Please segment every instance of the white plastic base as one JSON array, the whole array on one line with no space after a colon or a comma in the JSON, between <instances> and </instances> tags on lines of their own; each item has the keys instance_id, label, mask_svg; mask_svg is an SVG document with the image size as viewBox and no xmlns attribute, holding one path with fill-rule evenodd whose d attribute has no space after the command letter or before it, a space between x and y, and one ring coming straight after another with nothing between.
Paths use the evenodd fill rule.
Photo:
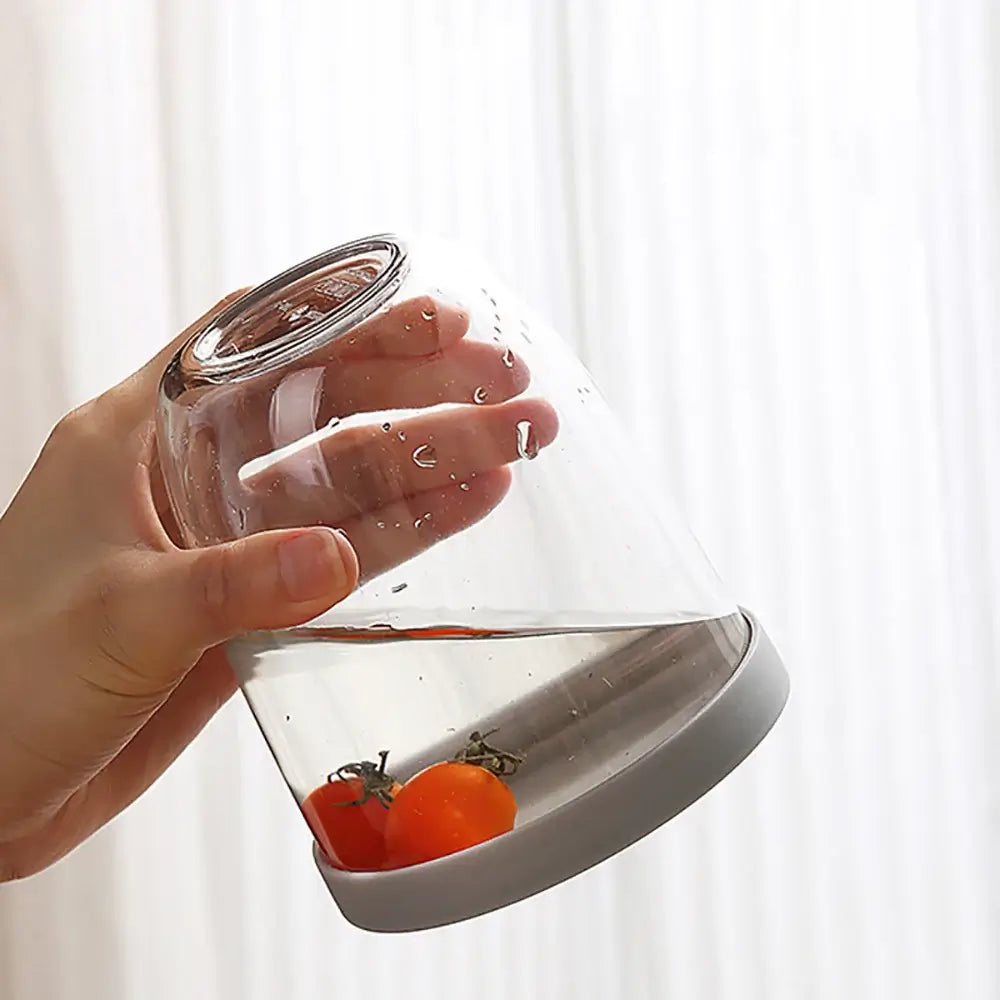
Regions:
<instances>
[{"instance_id":1,"label":"white plastic base","mask_svg":"<svg viewBox=\"0 0 1000 1000\"><path fill-rule=\"evenodd\" d=\"M758 622L745 611L750 628L749 643L740 664L705 705L668 739L586 793L486 844L422 865L385 872L351 873L329 867L314 846L315 860L330 891L347 920L361 928L385 933L427 929L468 919L524 899L588 869L634 843L684 810L730 773L757 746L780 716L789 695L789 680L779 656Z\"/></svg>"}]
</instances>

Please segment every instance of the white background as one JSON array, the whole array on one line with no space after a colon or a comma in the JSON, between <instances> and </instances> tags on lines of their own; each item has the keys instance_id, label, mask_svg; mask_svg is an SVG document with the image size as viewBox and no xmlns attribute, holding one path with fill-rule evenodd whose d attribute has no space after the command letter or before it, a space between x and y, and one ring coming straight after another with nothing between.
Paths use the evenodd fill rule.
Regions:
<instances>
[{"instance_id":1,"label":"white background","mask_svg":"<svg viewBox=\"0 0 1000 1000\"><path fill-rule=\"evenodd\" d=\"M213 300L326 246L376 230L418 228L467 242L569 336L647 450L651 474L674 494L735 595L761 615L793 672L793 700L773 736L735 775L667 828L590 874L500 914L444 931L384 940L344 924L311 867L307 838L241 702L233 702L163 781L120 820L48 874L0 890L0 996L3 1000L221 998L545 1000L994 998L1000 995L997 600L1000 577L998 402L998 18L989 0L692 0L353 3L325 0L0 0L0 503L13 492L59 413L125 375Z\"/></svg>"}]
</instances>

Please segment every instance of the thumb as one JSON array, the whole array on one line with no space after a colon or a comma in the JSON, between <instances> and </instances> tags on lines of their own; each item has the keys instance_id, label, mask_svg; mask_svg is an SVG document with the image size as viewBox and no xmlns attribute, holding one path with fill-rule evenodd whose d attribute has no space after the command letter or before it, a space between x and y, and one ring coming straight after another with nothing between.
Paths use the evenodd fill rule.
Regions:
<instances>
[{"instance_id":1,"label":"thumb","mask_svg":"<svg viewBox=\"0 0 1000 1000\"><path fill-rule=\"evenodd\" d=\"M303 624L346 598L358 584L358 560L346 536L326 527L262 532L237 541L201 549L176 551L160 561L147 592L135 594L131 618L143 631L146 646L168 674L186 670L204 650L249 631L278 629ZM139 601L146 609L144 613L136 609Z\"/></svg>"}]
</instances>

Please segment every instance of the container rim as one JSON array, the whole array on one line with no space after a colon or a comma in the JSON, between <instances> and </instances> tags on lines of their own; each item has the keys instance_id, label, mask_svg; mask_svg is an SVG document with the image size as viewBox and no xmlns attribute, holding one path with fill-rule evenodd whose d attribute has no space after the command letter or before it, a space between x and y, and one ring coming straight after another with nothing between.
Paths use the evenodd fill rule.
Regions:
<instances>
[{"instance_id":1,"label":"container rim","mask_svg":"<svg viewBox=\"0 0 1000 1000\"><path fill-rule=\"evenodd\" d=\"M401 238L392 234L382 234L358 239L327 250L285 270L247 292L193 333L180 349L164 375L164 384L224 383L258 375L295 361L352 329L391 299L408 274L410 260L407 246ZM243 349L234 346L235 334L272 299L280 298L281 293L324 271L349 266L352 262L373 264L379 269L373 279L350 294L332 309L275 337L264 339Z\"/></svg>"}]
</instances>

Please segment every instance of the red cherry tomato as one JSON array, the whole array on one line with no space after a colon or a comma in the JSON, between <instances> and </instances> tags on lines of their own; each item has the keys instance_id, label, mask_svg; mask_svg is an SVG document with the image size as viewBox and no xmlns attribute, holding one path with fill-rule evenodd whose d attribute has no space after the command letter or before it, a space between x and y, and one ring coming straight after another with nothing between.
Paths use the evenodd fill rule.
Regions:
<instances>
[{"instance_id":1,"label":"red cherry tomato","mask_svg":"<svg viewBox=\"0 0 1000 1000\"><path fill-rule=\"evenodd\" d=\"M302 804L302 811L316 839L332 866L351 871L370 871L383 868L387 859L385 837L388 809L378 797L369 795L365 801L365 786L361 777L329 781L315 789ZM393 792L400 786L394 785Z\"/></svg>"},{"instance_id":2,"label":"red cherry tomato","mask_svg":"<svg viewBox=\"0 0 1000 1000\"><path fill-rule=\"evenodd\" d=\"M513 793L505 782L485 768L465 762L450 761L436 764L414 776L398 791L388 811L385 835L389 868L402 867L431 860L464 850L510 831L514 825L517 808Z\"/></svg>"}]
</instances>

